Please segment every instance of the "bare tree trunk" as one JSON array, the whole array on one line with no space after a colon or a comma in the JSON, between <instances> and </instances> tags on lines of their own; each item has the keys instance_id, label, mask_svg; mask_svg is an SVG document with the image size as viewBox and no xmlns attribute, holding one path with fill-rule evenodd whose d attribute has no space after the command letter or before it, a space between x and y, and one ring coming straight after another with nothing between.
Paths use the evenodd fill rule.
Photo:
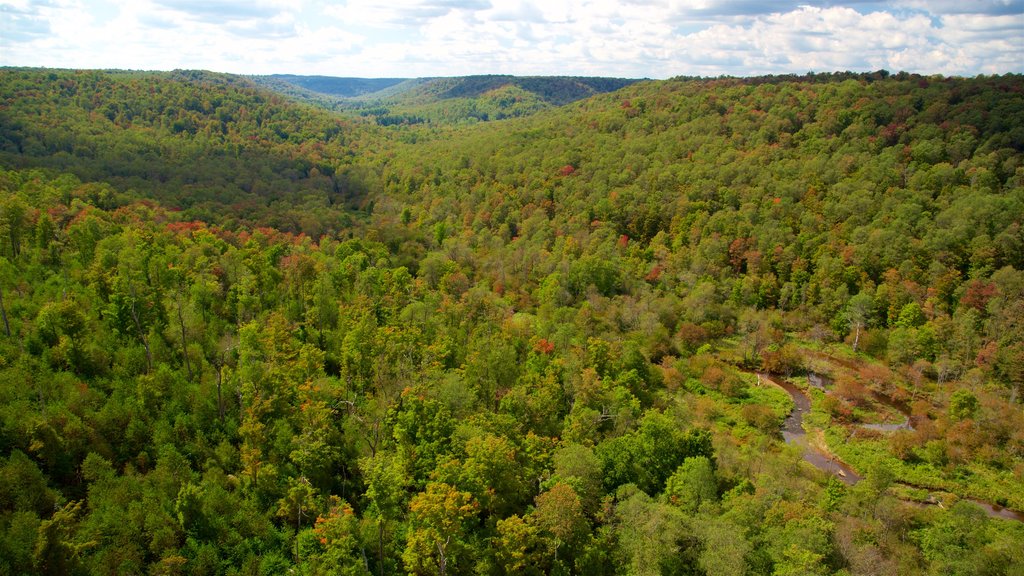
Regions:
<instances>
[{"instance_id":1,"label":"bare tree trunk","mask_svg":"<svg viewBox=\"0 0 1024 576\"><path fill-rule=\"evenodd\" d=\"M445 576L446 574L447 565L446 548L450 541L450 537L449 535L445 542L443 548L440 541L437 541L436 544L439 554L438 567L440 576Z\"/></svg>"},{"instance_id":2,"label":"bare tree trunk","mask_svg":"<svg viewBox=\"0 0 1024 576\"><path fill-rule=\"evenodd\" d=\"M381 517L378 522L378 555L379 559L378 570L380 576L383 576L384 564L384 546L383 539L385 532L385 523L383 517Z\"/></svg>"},{"instance_id":3,"label":"bare tree trunk","mask_svg":"<svg viewBox=\"0 0 1024 576\"><path fill-rule=\"evenodd\" d=\"M222 372L223 364L218 361L217 368L217 402L219 419L223 423L225 412L222 396Z\"/></svg>"},{"instance_id":4,"label":"bare tree trunk","mask_svg":"<svg viewBox=\"0 0 1024 576\"><path fill-rule=\"evenodd\" d=\"M183 318L181 298L180 289L176 294L177 308L177 313L179 321L182 342L183 356L186 369L189 381L193 381L193 375L189 359L187 347L186 331Z\"/></svg>"},{"instance_id":5,"label":"bare tree trunk","mask_svg":"<svg viewBox=\"0 0 1024 576\"><path fill-rule=\"evenodd\" d=\"M133 321L136 327L138 335L144 346L146 352L147 364L147 373L152 372L152 354L148 340L143 331L136 307L136 294L134 285L130 283L130 294L132 298L132 301L130 309Z\"/></svg>"},{"instance_id":6,"label":"bare tree trunk","mask_svg":"<svg viewBox=\"0 0 1024 576\"><path fill-rule=\"evenodd\" d=\"M10 338L11 334L5 307L3 297L3 291L1 286L0 288L0 315L2 315L3 322L6 336Z\"/></svg>"}]
</instances>

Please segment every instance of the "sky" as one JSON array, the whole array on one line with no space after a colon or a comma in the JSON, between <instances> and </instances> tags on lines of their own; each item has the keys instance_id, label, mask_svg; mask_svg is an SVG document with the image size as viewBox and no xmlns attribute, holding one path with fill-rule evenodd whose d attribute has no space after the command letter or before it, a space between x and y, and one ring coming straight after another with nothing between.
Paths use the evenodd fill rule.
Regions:
<instances>
[{"instance_id":1,"label":"sky","mask_svg":"<svg viewBox=\"0 0 1024 576\"><path fill-rule=\"evenodd\" d=\"M245 74L281 73L362 77L415 77L484 74L608 76L646 78L880 70L967 76L1024 71L1024 0L775 0L510 0L137 0L0 0L0 65L160 70L199 69Z\"/></svg>"}]
</instances>

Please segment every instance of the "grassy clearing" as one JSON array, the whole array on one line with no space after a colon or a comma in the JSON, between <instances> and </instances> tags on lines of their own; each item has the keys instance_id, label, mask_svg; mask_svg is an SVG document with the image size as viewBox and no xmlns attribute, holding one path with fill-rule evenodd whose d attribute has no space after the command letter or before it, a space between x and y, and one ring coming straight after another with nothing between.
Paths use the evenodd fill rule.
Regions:
<instances>
[{"instance_id":1,"label":"grassy clearing","mask_svg":"<svg viewBox=\"0 0 1024 576\"><path fill-rule=\"evenodd\" d=\"M891 470L896 481L924 489L949 492L961 498L975 498L1019 510L1024 510L1024 493L1021 489L1021 484L1011 471L1000 470L974 463L965 465L939 467L927 462L905 462L892 454L884 437L876 439L863 439L851 438L847 429L840 426L828 426L825 430L825 437L831 450L856 470L869 474L874 467L882 466Z\"/></svg>"}]
</instances>

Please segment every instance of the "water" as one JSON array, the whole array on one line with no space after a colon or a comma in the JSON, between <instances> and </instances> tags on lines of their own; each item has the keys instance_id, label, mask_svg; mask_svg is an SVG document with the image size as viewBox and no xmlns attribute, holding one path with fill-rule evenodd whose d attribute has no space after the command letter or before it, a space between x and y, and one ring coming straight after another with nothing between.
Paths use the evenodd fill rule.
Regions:
<instances>
[{"instance_id":1,"label":"water","mask_svg":"<svg viewBox=\"0 0 1024 576\"><path fill-rule=\"evenodd\" d=\"M772 383L786 391L794 401L794 408L784 421L782 428L782 435L786 443L798 446L803 449L803 459L820 469L839 478L842 482L851 485L862 479L854 470L841 461L811 446L807 440L802 423L805 414L809 412L811 404L808 396L790 382L762 374L760 377Z\"/></svg>"},{"instance_id":2,"label":"water","mask_svg":"<svg viewBox=\"0 0 1024 576\"><path fill-rule=\"evenodd\" d=\"M1013 510L977 499L971 498L970 501L979 506L984 510L989 517L1013 520L1020 522L1024 522L1024 512Z\"/></svg>"},{"instance_id":3,"label":"water","mask_svg":"<svg viewBox=\"0 0 1024 576\"><path fill-rule=\"evenodd\" d=\"M981 508L990 518L998 518L1020 522L1024 522L1024 512L1013 510L988 502L974 498L966 499ZM929 499L924 501L908 500L903 501L917 507L924 508L935 506L943 507L940 499L933 493L929 493ZM914 485L903 483L909 487Z\"/></svg>"},{"instance_id":4,"label":"water","mask_svg":"<svg viewBox=\"0 0 1024 576\"><path fill-rule=\"evenodd\" d=\"M872 394L877 401L901 413L904 418L903 422L897 423L884 423L858 424L858 428L882 432L892 432L902 430L914 430L910 418L910 411L907 405L881 393L873 392ZM808 384L813 387L826 392L832 387L833 381L829 376L811 371L807 376Z\"/></svg>"},{"instance_id":5,"label":"water","mask_svg":"<svg viewBox=\"0 0 1024 576\"><path fill-rule=\"evenodd\" d=\"M906 402L899 401L887 395L874 391L873 395L876 400L900 413L904 418L904 422L893 424L861 424L860 427L866 429L884 432L889 432L901 430L908 430L912 431L915 429L911 423L911 413L910 408Z\"/></svg>"},{"instance_id":6,"label":"water","mask_svg":"<svg viewBox=\"0 0 1024 576\"><path fill-rule=\"evenodd\" d=\"M798 446L803 449L803 459L818 468L838 478L847 485L855 484L864 478L846 464L834 457L824 453L809 444L802 424L804 416L810 409L810 399L804 392L788 381L759 373L759 378L767 381L785 390L794 401L794 408L784 421L781 431L786 443ZM1024 522L1024 512L1009 509L971 497L970 501L982 508L989 517ZM880 430L912 429L909 418L904 411L905 421L900 424L888 424L862 425L862 427ZM919 505L930 505L937 504L937 499L935 502L915 503Z\"/></svg>"},{"instance_id":7,"label":"water","mask_svg":"<svg viewBox=\"0 0 1024 576\"><path fill-rule=\"evenodd\" d=\"M808 382L810 385L823 391L831 387L832 382L831 378L823 374L820 374L810 371L807 376Z\"/></svg>"},{"instance_id":8,"label":"water","mask_svg":"<svg viewBox=\"0 0 1024 576\"><path fill-rule=\"evenodd\" d=\"M913 431L914 429L910 422L909 417L905 417L903 422L892 424L859 424L858 427L864 429L885 432L891 432L901 430L908 430Z\"/></svg>"}]
</instances>

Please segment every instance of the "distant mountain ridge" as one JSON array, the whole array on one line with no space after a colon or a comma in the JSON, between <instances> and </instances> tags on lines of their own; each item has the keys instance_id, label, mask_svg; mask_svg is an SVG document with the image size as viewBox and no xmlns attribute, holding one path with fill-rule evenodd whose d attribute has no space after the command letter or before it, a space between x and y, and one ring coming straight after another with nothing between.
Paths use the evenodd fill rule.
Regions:
<instances>
[{"instance_id":1,"label":"distant mountain ridge","mask_svg":"<svg viewBox=\"0 0 1024 576\"><path fill-rule=\"evenodd\" d=\"M277 74L265 76L252 76L253 80L266 87L280 91L288 87L337 98L371 100L395 100L423 102L453 98L474 97L508 86L513 86L537 95L543 100L553 105L562 105L600 93L615 91L640 80L638 79L599 77L548 76L478 75L449 77L400 78L365 78Z\"/></svg>"},{"instance_id":2,"label":"distant mountain ridge","mask_svg":"<svg viewBox=\"0 0 1024 576\"><path fill-rule=\"evenodd\" d=\"M612 92L639 81L634 79L597 77L479 75L475 76L428 78L420 79L419 83L406 85L407 89L392 96L402 100L426 102L456 98L472 98L482 96L490 92L506 88L516 88L535 95L545 102L554 105L563 105L601 93Z\"/></svg>"},{"instance_id":3,"label":"distant mountain ridge","mask_svg":"<svg viewBox=\"0 0 1024 576\"><path fill-rule=\"evenodd\" d=\"M494 120L529 115L545 109L561 106L600 94L616 91L641 80L636 79L601 77L484 75L447 77L403 78L365 78L291 75L278 74L269 76L251 76L251 80L265 88L286 96L332 110L353 110L384 125L430 122L452 123Z\"/></svg>"},{"instance_id":4,"label":"distant mountain ridge","mask_svg":"<svg viewBox=\"0 0 1024 576\"><path fill-rule=\"evenodd\" d=\"M354 98L381 91L408 80L407 78L365 78L324 76L318 75L309 76L286 74L275 74L266 76L258 76L252 77L256 82L270 88L279 88L281 84L294 86L310 92L344 98Z\"/></svg>"}]
</instances>

